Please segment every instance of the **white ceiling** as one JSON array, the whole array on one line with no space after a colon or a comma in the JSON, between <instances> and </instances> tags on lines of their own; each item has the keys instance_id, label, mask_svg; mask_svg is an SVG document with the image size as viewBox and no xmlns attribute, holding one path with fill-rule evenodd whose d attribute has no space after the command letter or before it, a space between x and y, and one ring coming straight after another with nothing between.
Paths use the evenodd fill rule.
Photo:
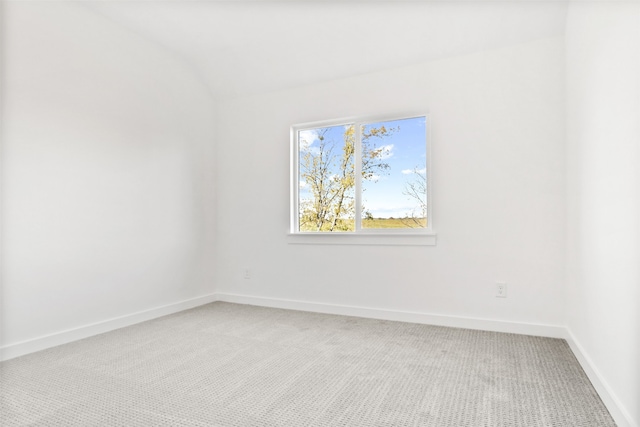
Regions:
<instances>
[{"instance_id":1,"label":"white ceiling","mask_svg":"<svg viewBox=\"0 0 640 427\"><path fill-rule=\"evenodd\" d=\"M297 2L241 1L87 1L86 6L149 39L153 40L171 50L191 65L210 87L215 96L226 97L281 89L412 64L563 34L565 26L566 1L506 1L340 2L301 1Z\"/></svg>"}]
</instances>

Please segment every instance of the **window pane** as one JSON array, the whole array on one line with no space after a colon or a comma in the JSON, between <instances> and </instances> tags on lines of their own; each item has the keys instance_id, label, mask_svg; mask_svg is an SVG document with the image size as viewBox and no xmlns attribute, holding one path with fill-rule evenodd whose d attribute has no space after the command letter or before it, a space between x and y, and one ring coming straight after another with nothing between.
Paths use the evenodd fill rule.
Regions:
<instances>
[{"instance_id":1,"label":"window pane","mask_svg":"<svg viewBox=\"0 0 640 427\"><path fill-rule=\"evenodd\" d=\"M355 227L354 215L355 211L354 187L355 183L354 153L355 138L353 125L342 125L330 127L310 129L298 131L299 163L299 199L299 231L335 232L354 231Z\"/></svg>"},{"instance_id":2,"label":"window pane","mask_svg":"<svg viewBox=\"0 0 640 427\"><path fill-rule=\"evenodd\" d=\"M405 228L425 228L427 224L426 123L425 117L414 118L366 124L362 126L362 228L376 229Z\"/></svg>"}]
</instances>

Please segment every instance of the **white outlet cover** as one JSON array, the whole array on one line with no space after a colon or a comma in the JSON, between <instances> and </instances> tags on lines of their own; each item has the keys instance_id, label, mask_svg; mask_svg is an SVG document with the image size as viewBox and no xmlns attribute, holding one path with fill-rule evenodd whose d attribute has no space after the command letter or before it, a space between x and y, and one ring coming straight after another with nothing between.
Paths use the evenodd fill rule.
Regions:
<instances>
[{"instance_id":1,"label":"white outlet cover","mask_svg":"<svg viewBox=\"0 0 640 427\"><path fill-rule=\"evenodd\" d=\"M496 282L496 297L502 298L506 298L507 296L507 284L498 282L497 284Z\"/></svg>"}]
</instances>

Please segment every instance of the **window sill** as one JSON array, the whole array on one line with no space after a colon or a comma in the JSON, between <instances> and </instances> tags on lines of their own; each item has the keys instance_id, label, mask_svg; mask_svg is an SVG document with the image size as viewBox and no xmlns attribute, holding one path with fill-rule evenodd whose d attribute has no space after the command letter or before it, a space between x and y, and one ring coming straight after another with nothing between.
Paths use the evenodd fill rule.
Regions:
<instances>
[{"instance_id":1,"label":"window sill","mask_svg":"<svg viewBox=\"0 0 640 427\"><path fill-rule=\"evenodd\" d=\"M357 234L351 233L288 233L288 244L317 245L367 245L390 246L436 246L437 234L433 232L425 233L361 233Z\"/></svg>"}]
</instances>

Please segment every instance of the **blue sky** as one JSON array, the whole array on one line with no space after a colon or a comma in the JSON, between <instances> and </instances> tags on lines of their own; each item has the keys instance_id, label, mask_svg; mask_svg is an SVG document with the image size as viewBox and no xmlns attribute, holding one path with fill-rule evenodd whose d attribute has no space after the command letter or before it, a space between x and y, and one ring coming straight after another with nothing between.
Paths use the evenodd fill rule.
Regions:
<instances>
[{"instance_id":1,"label":"blue sky","mask_svg":"<svg viewBox=\"0 0 640 427\"><path fill-rule=\"evenodd\" d=\"M371 127L379 127L383 125L388 129L398 129L389 136L382 139L376 138L372 140L376 147L383 148L382 161L388 164L389 168L381 172L372 180L363 180L363 207L375 217L380 218L411 216L412 212L419 212L419 203L403 194L407 183L417 178L414 173L414 169L423 174L426 172L426 125L424 117L365 124L365 131ZM325 140L335 144L333 152L339 158L342 150L343 142L344 126L335 126L328 129L325 134ZM316 151L319 142L317 138L318 130L300 131L300 150ZM300 181L300 198L310 197L305 182Z\"/></svg>"},{"instance_id":2,"label":"blue sky","mask_svg":"<svg viewBox=\"0 0 640 427\"><path fill-rule=\"evenodd\" d=\"M407 183L416 178L413 171L416 170L424 174L426 170L426 126L424 117L377 123L365 125L365 131L369 126L378 127L383 125L387 128L399 128L396 132L376 143L378 147L382 146L389 147L389 155L384 157L384 161L391 167L375 181L363 180L363 190L362 199L364 209L370 211L374 217L382 218L411 216L412 211L416 210L418 203L402 193Z\"/></svg>"}]
</instances>

